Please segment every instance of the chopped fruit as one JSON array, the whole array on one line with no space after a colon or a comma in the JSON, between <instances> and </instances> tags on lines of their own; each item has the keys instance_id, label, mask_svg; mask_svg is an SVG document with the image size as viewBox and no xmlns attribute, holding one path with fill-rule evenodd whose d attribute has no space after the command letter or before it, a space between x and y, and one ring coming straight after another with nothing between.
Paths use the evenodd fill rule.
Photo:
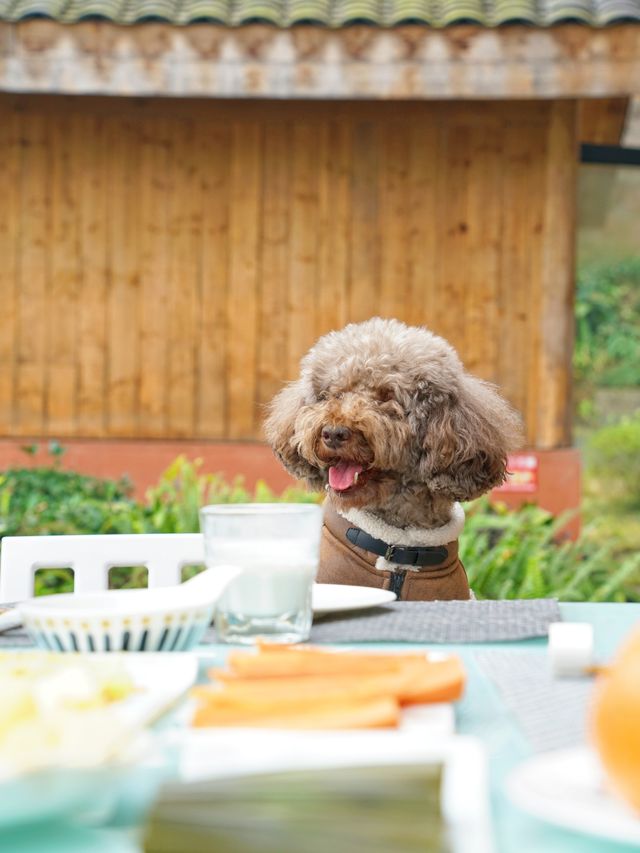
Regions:
<instances>
[{"instance_id":1,"label":"chopped fruit","mask_svg":"<svg viewBox=\"0 0 640 853\"><path fill-rule=\"evenodd\" d=\"M363 728L399 725L401 706L434 702L450 702L461 698L466 676L460 660L453 656L432 662L423 654L384 654L328 651L310 647L286 648L265 643L258 648L257 654L235 653L229 655L227 670L210 670L213 683L195 688L191 693L196 703L194 726L258 726L288 728Z\"/></svg>"}]
</instances>

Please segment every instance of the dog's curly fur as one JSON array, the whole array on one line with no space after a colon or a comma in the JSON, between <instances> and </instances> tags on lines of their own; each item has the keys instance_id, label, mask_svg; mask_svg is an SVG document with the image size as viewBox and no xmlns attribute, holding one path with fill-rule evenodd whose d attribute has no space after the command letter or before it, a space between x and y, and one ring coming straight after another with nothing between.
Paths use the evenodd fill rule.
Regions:
<instances>
[{"instance_id":1,"label":"dog's curly fur","mask_svg":"<svg viewBox=\"0 0 640 853\"><path fill-rule=\"evenodd\" d=\"M422 327L410 327L396 320L375 318L323 336L302 360L300 378L283 389L272 401L265 426L266 438L288 471L315 489L326 487L337 510L363 508L397 527L435 528L449 522L453 503L477 497L505 480L508 452L520 444L521 426L519 417L492 386L466 373L456 352L446 341ZM327 487L328 468L342 460L360 464L365 469L355 488L339 493ZM322 429L337 426L349 428L348 440L335 449L323 442Z\"/></svg>"}]
</instances>

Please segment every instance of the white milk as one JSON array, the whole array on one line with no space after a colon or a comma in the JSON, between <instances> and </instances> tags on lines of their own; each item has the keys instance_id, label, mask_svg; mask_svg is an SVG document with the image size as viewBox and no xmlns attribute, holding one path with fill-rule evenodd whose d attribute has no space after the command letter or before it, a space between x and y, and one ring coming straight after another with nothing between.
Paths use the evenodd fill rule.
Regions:
<instances>
[{"instance_id":1,"label":"white milk","mask_svg":"<svg viewBox=\"0 0 640 853\"><path fill-rule=\"evenodd\" d=\"M217 565L227 564L240 565L244 572L233 580L221 598L217 607L218 611L260 617L274 617L307 609L310 605L311 592L317 569L317 556L311 546L301 539L283 539L277 542L272 539L249 541L243 544L237 540L217 540L207 555L207 566L213 568Z\"/></svg>"}]
</instances>

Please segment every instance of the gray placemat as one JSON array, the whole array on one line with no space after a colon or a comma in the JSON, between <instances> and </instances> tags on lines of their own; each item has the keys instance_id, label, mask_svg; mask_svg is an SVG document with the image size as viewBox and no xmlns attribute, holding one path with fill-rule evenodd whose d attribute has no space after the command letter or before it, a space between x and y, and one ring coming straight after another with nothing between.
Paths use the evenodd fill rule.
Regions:
<instances>
[{"instance_id":1,"label":"gray placemat","mask_svg":"<svg viewBox=\"0 0 640 853\"><path fill-rule=\"evenodd\" d=\"M314 621L310 641L318 643L357 642L468 643L518 640L547 635L548 625L552 622L561 620L558 602L550 599L496 601L397 602L370 610L323 617ZM204 642L215 642L215 633L212 628L205 637Z\"/></svg>"},{"instance_id":2,"label":"gray placemat","mask_svg":"<svg viewBox=\"0 0 640 853\"><path fill-rule=\"evenodd\" d=\"M507 708L513 715L532 748L536 752L573 747L584 743L588 704L593 690L593 680L589 678L557 678L553 676L546 652L533 651L486 651L476 653L475 659L481 669L495 684Z\"/></svg>"},{"instance_id":3,"label":"gray placemat","mask_svg":"<svg viewBox=\"0 0 640 853\"><path fill-rule=\"evenodd\" d=\"M395 602L383 607L322 617L314 622L311 635L311 642L323 643L348 642L470 643L519 640L547 635L548 625L561 619L558 603L552 599L489 601ZM28 635L20 628L0 634L0 647L31 645ZM211 627L203 639L204 644L216 642L215 630Z\"/></svg>"}]
</instances>

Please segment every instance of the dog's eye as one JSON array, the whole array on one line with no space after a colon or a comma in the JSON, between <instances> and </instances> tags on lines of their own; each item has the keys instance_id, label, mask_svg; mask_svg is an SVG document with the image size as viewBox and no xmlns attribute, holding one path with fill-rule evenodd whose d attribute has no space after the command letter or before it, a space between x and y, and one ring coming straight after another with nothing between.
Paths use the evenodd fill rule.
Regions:
<instances>
[{"instance_id":1,"label":"dog's eye","mask_svg":"<svg viewBox=\"0 0 640 853\"><path fill-rule=\"evenodd\" d=\"M316 396L318 402L322 402L326 401L329 397L329 395L327 391L320 391Z\"/></svg>"}]
</instances>

